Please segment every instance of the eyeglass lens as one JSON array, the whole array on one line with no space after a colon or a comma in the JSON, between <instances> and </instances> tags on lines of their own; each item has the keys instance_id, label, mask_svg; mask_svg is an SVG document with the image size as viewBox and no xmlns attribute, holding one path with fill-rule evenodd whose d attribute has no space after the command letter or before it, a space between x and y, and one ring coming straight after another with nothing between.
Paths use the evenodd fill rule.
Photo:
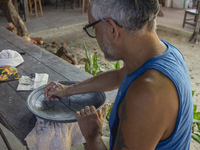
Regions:
<instances>
[{"instance_id":1,"label":"eyeglass lens","mask_svg":"<svg viewBox=\"0 0 200 150\"><path fill-rule=\"evenodd\" d=\"M92 26L88 28L87 29L88 34L89 34L94 37L96 36L95 33L95 28Z\"/></svg>"}]
</instances>

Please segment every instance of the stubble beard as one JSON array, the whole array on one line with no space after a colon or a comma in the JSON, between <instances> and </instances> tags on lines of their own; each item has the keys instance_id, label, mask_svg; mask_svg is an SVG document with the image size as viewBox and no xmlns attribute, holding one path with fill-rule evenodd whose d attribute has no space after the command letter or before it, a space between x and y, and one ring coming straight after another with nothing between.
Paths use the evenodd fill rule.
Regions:
<instances>
[{"instance_id":1,"label":"stubble beard","mask_svg":"<svg viewBox=\"0 0 200 150\"><path fill-rule=\"evenodd\" d=\"M109 62L113 61L117 61L116 60L114 56L114 50L109 41L107 36L106 35L105 33L103 36L103 41L100 47L101 47L101 49L104 53L104 55L105 59Z\"/></svg>"}]
</instances>

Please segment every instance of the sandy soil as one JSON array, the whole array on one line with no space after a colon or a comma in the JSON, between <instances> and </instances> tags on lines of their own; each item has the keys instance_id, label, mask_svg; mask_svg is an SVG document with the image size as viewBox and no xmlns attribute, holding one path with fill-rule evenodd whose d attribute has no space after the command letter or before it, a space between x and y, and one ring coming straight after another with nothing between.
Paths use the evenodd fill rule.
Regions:
<instances>
[{"instance_id":1,"label":"sandy soil","mask_svg":"<svg viewBox=\"0 0 200 150\"><path fill-rule=\"evenodd\" d=\"M197 111L200 111L200 67L199 63L200 55L200 46L199 44L195 45L194 43L189 43L187 38L176 35L169 34L163 31L157 31L158 34L160 38L165 40L167 41L179 49L182 53L185 59L189 72L190 77L191 79L191 83L192 89L196 90L195 94L193 98L194 103L198 105L198 107ZM85 51L83 46L83 42L84 40L86 44L88 49L89 54L97 53L98 59L98 64L102 66L100 67L105 67L105 63L101 60L104 58L103 54L100 49L96 40L97 39L94 39L90 38L86 35L78 37L74 40L72 42L69 38L66 42L66 38L55 39L59 42L64 42L68 45L66 47L69 52L77 56L78 60L78 61L82 58L86 58L85 53ZM200 144L199 144L192 140L191 144L191 148L192 150L196 150L200 149ZM107 126L107 123L105 123L104 128L104 134L105 136L109 136L109 130ZM52 38L51 40L46 39L46 42L53 42ZM81 66L83 68L84 64L80 62L79 67Z\"/></svg>"}]
</instances>

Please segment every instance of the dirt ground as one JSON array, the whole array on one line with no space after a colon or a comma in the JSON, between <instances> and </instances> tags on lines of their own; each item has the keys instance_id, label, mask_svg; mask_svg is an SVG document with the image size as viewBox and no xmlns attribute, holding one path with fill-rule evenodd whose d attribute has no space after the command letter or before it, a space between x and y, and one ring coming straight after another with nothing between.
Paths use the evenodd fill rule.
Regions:
<instances>
[{"instance_id":1,"label":"dirt ground","mask_svg":"<svg viewBox=\"0 0 200 150\"><path fill-rule=\"evenodd\" d=\"M167 33L163 31L157 31L158 34L160 38L167 41L179 49L183 55L185 59L189 72L189 74L191 79L191 83L192 89L196 90L195 94L193 98L194 103L198 105L197 110L198 111L200 111L200 66L199 62L200 56L200 44L196 44L188 42L188 38L182 37L178 35L170 34ZM65 46L69 52L77 56L78 60L78 61L82 58L86 58L85 51L83 46L83 42L85 42L87 46L87 48L89 55L96 53L98 57L98 63L101 67L106 68L106 64L102 61L104 58L104 56L100 49L96 40L89 37L85 34L80 33L82 34L81 35L70 39L70 37L66 38L63 36L59 38L55 39L50 39L46 38L45 41L46 43L50 43L54 41L56 41L59 43L65 42L67 46ZM191 150L196 150L200 149L200 144L192 140L191 145ZM109 130L107 124L108 123L105 123L104 128L104 134L105 136L109 136ZM84 63L79 63L78 67L84 70ZM121 62L122 66L123 62Z\"/></svg>"}]
</instances>

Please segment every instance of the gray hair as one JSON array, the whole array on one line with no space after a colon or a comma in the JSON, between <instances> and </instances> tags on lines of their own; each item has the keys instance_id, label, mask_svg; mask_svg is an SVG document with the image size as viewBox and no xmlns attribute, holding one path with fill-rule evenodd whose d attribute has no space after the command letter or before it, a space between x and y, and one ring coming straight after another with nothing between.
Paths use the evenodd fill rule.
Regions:
<instances>
[{"instance_id":1,"label":"gray hair","mask_svg":"<svg viewBox=\"0 0 200 150\"><path fill-rule=\"evenodd\" d=\"M153 31L151 30L155 29L156 23L155 19L157 14L159 10L159 5L158 0L93 0L91 1L92 7L91 12L93 17L97 20L99 20L105 18L111 18L116 21L121 25L128 31L131 33L136 34L142 29L145 27L148 31Z\"/></svg>"}]
</instances>

